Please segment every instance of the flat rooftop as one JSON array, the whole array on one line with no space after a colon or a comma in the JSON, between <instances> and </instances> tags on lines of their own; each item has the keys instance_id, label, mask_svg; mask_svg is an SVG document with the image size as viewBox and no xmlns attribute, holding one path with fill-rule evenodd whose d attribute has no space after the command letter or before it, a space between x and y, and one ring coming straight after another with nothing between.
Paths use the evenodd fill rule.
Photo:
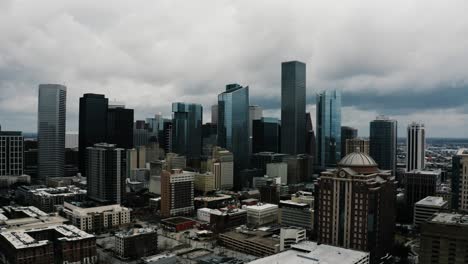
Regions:
<instances>
[{"instance_id":1,"label":"flat rooftop","mask_svg":"<svg viewBox=\"0 0 468 264\"><path fill-rule=\"evenodd\" d=\"M178 224L190 222L192 222L196 221L188 218L180 217L171 217L173 218L169 218L161 220L161 222L165 222L173 224Z\"/></svg>"},{"instance_id":2,"label":"flat rooftop","mask_svg":"<svg viewBox=\"0 0 468 264\"><path fill-rule=\"evenodd\" d=\"M468 156L468 149L466 148L462 148L457 151L457 156L466 156L464 155Z\"/></svg>"},{"instance_id":3,"label":"flat rooftop","mask_svg":"<svg viewBox=\"0 0 468 264\"><path fill-rule=\"evenodd\" d=\"M416 203L415 205L424 206L438 207L442 207L449 203L442 198L443 197L428 196L424 198Z\"/></svg>"},{"instance_id":4,"label":"flat rooftop","mask_svg":"<svg viewBox=\"0 0 468 264\"><path fill-rule=\"evenodd\" d=\"M276 246L280 244L280 242L279 238L274 238L272 237L273 233L259 230L252 231L248 230L240 229L242 230L236 230L225 233L222 235L239 241L248 241L260 244L267 246L272 247Z\"/></svg>"},{"instance_id":5,"label":"flat rooftop","mask_svg":"<svg viewBox=\"0 0 468 264\"><path fill-rule=\"evenodd\" d=\"M369 258L369 253L348 249L341 248L322 244L318 246L316 242L305 241L291 247L293 248L286 251L250 262L250 264L266 264L277 263L300 264L348 264L354 264L361 260Z\"/></svg>"},{"instance_id":6,"label":"flat rooftop","mask_svg":"<svg viewBox=\"0 0 468 264\"><path fill-rule=\"evenodd\" d=\"M274 204L270 204L266 203L264 204L260 204L247 206L245 207L247 210L260 211L269 209L273 209L278 208L278 205Z\"/></svg>"},{"instance_id":7,"label":"flat rooftop","mask_svg":"<svg viewBox=\"0 0 468 264\"><path fill-rule=\"evenodd\" d=\"M72 211L75 214L82 215L86 215L92 213L116 212L119 212L130 211L131 209L124 207L119 204L110 205L102 206L84 207L80 207L80 205L78 204L74 204L66 202L64 204L64 209Z\"/></svg>"},{"instance_id":8,"label":"flat rooftop","mask_svg":"<svg viewBox=\"0 0 468 264\"><path fill-rule=\"evenodd\" d=\"M194 200L197 201L201 201L208 202L222 200L232 199L232 196L228 195L221 194L214 196L207 196L195 197Z\"/></svg>"},{"instance_id":9,"label":"flat rooftop","mask_svg":"<svg viewBox=\"0 0 468 264\"><path fill-rule=\"evenodd\" d=\"M431 223L437 223L451 225L457 225L468 226L468 215L463 214L449 213L436 213L433 218L428 221Z\"/></svg>"},{"instance_id":10,"label":"flat rooftop","mask_svg":"<svg viewBox=\"0 0 468 264\"><path fill-rule=\"evenodd\" d=\"M115 234L115 236L120 238L137 236L140 235L144 234L155 233L156 231L156 229L150 228L133 228L127 231L122 231Z\"/></svg>"}]
</instances>

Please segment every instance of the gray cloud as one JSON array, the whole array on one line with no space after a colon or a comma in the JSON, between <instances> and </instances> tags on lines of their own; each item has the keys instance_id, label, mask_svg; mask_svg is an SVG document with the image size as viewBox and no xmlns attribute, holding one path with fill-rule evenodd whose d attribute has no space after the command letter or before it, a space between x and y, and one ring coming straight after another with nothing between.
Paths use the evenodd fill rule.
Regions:
<instances>
[{"instance_id":1,"label":"gray cloud","mask_svg":"<svg viewBox=\"0 0 468 264\"><path fill-rule=\"evenodd\" d=\"M78 99L84 92L105 93L109 98L124 102L136 110L136 118L143 118L159 112L170 116L170 101L187 101L203 103L205 110L205 120L209 117L209 107L227 83L237 82L251 87L251 102L262 105L273 115L278 115L280 88L280 62L295 59L308 63L308 105L315 102L314 93L322 89L343 88L344 106L367 118L383 112L403 119L410 118L432 118L428 114L431 110L453 115L454 118L441 118L446 128L434 127L434 135L466 136L457 122L465 122L467 113L466 70L468 35L468 19L464 13L468 6L467 1L393 1L386 3L371 1L271 1L229 1L225 0L197 1L164 0L156 1L137 0L133 1L115 0L91 1L54 0L34 1L5 0L0 3L0 118L3 129L36 130L37 87L39 83L62 83L68 86L68 130L77 130ZM355 124L353 116L345 115L344 123Z\"/></svg>"}]
</instances>

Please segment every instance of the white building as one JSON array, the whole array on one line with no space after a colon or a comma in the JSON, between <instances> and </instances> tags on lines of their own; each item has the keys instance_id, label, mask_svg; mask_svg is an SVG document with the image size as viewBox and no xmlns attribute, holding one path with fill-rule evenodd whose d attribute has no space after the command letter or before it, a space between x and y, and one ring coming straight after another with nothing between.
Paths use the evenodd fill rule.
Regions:
<instances>
[{"instance_id":1,"label":"white building","mask_svg":"<svg viewBox=\"0 0 468 264\"><path fill-rule=\"evenodd\" d=\"M280 162L282 163L268 163L266 166L266 173L269 177L273 177L274 178L279 177L281 180L280 184L287 184L287 169L288 171L287 163Z\"/></svg>"},{"instance_id":2,"label":"white building","mask_svg":"<svg viewBox=\"0 0 468 264\"><path fill-rule=\"evenodd\" d=\"M443 210L448 208L448 202L441 197L427 196L427 197L415 203L413 220L414 226L418 226L429 219L435 214Z\"/></svg>"},{"instance_id":3,"label":"white building","mask_svg":"<svg viewBox=\"0 0 468 264\"><path fill-rule=\"evenodd\" d=\"M234 159L233 155L230 151L217 147L213 151L212 170L215 180L215 189L232 189L234 184Z\"/></svg>"},{"instance_id":4,"label":"white building","mask_svg":"<svg viewBox=\"0 0 468 264\"><path fill-rule=\"evenodd\" d=\"M266 186L269 182L280 185L281 183L281 178L279 177L271 177L267 175L263 176L265 177L253 177L253 185L252 183L253 188L259 188L263 186Z\"/></svg>"},{"instance_id":5,"label":"white building","mask_svg":"<svg viewBox=\"0 0 468 264\"><path fill-rule=\"evenodd\" d=\"M425 167L425 129L424 124L420 123L412 122L414 123L409 124L407 128L407 146L406 167L406 171L419 170L423 170Z\"/></svg>"},{"instance_id":6,"label":"white building","mask_svg":"<svg viewBox=\"0 0 468 264\"><path fill-rule=\"evenodd\" d=\"M280 250L283 251L283 250L291 248L292 245L297 244L305 240L306 240L306 230L301 228L288 227L286 228L281 228L280 233Z\"/></svg>"},{"instance_id":7,"label":"white building","mask_svg":"<svg viewBox=\"0 0 468 264\"><path fill-rule=\"evenodd\" d=\"M246 205L244 209L247 211L247 224L253 226L259 226L276 223L278 219L278 205L272 204L256 204L258 205L247 206Z\"/></svg>"},{"instance_id":8,"label":"white building","mask_svg":"<svg viewBox=\"0 0 468 264\"><path fill-rule=\"evenodd\" d=\"M210 223L210 218L211 214L216 213L221 211L213 209L207 208L201 208L197 210L197 218L198 220L203 222Z\"/></svg>"},{"instance_id":9,"label":"white building","mask_svg":"<svg viewBox=\"0 0 468 264\"><path fill-rule=\"evenodd\" d=\"M271 264L275 263L300 264L306 263L317 264L369 264L369 253L322 244L318 245L317 243L309 241L304 241L291 247L291 249L284 252L263 258L250 262L250 264Z\"/></svg>"}]
</instances>

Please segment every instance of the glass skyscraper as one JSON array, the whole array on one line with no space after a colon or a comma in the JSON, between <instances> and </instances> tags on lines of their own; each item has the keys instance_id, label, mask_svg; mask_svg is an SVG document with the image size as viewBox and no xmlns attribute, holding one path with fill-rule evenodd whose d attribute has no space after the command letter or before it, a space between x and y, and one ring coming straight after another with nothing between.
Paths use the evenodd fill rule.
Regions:
<instances>
[{"instance_id":1,"label":"glass skyscraper","mask_svg":"<svg viewBox=\"0 0 468 264\"><path fill-rule=\"evenodd\" d=\"M218 95L218 145L231 151L234 156L234 163L235 175L239 175L240 170L248 168L249 162L249 87L244 87L238 84L230 84L226 86L226 91ZM242 186L243 180L235 176L234 181L235 188L240 189Z\"/></svg>"},{"instance_id":2,"label":"glass skyscraper","mask_svg":"<svg viewBox=\"0 0 468 264\"><path fill-rule=\"evenodd\" d=\"M253 120L253 137L252 142L253 148L253 153L266 152L280 153L280 128L281 128L279 120L276 118L264 117L259 120Z\"/></svg>"},{"instance_id":3,"label":"glass skyscraper","mask_svg":"<svg viewBox=\"0 0 468 264\"><path fill-rule=\"evenodd\" d=\"M396 171L396 161L397 139L397 121L388 118L383 116L379 116L376 120L370 122L369 154L376 162L379 166L380 169L387 170L391 170L395 175Z\"/></svg>"},{"instance_id":4,"label":"glass skyscraper","mask_svg":"<svg viewBox=\"0 0 468 264\"><path fill-rule=\"evenodd\" d=\"M317 150L317 164L323 168L329 166L335 166L341 157L341 92L338 90L326 90L317 95L316 116L317 142L316 146Z\"/></svg>"},{"instance_id":5,"label":"glass skyscraper","mask_svg":"<svg viewBox=\"0 0 468 264\"><path fill-rule=\"evenodd\" d=\"M122 105L109 105L107 116L107 143L114 144L119 148L130 149L134 147L133 136L134 128L133 130L134 114L134 109L127 109Z\"/></svg>"},{"instance_id":6,"label":"glass skyscraper","mask_svg":"<svg viewBox=\"0 0 468 264\"><path fill-rule=\"evenodd\" d=\"M298 61L282 62L281 89L281 149L282 153L294 155L299 154L304 154L306 151L305 145L306 141L306 122L305 118L306 98L306 65L303 63Z\"/></svg>"},{"instance_id":7,"label":"glass skyscraper","mask_svg":"<svg viewBox=\"0 0 468 264\"><path fill-rule=\"evenodd\" d=\"M202 149L202 125L203 107L199 104L176 102L172 104L173 119L172 136L173 143L172 144L173 152L177 153L177 154L186 156L188 160L200 160Z\"/></svg>"},{"instance_id":8,"label":"glass skyscraper","mask_svg":"<svg viewBox=\"0 0 468 264\"><path fill-rule=\"evenodd\" d=\"M66 115L66 87L58 84L40 84L39 89L38 116L38 173L40 180L45 182L48 178L55 177L61 177L65 176L65 137Z\"/></svg>"}]
</instances>

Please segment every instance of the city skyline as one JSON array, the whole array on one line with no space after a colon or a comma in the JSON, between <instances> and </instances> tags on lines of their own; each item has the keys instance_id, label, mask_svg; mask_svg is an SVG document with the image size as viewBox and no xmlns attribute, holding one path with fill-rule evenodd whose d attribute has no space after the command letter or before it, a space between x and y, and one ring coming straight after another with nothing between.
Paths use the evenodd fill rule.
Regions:
<instances>
[{"instance_id":1,"label":"city skyline","mask_svg":"<svg viewBox=\"0 0 468 264\"><path fill-rule=\"evenodd\" d=\"M281 70L280 62L298 60L307 64L307 111L315 116L315 95L318 91L338 88L343 89L343 125L359 128L360 135L368 136L369 122L382 113L400 122L399 135L403 134L405 126L414 120L425 122L429 137L464 137L468 132L464 124L468 123L466 74L462 67L468 56L463 50L465 41L468 22L461 20L452 24L451 17L463 17L464 2L455 1L451 4L434 2L377 4L372 2L346 3L338 8L332 3L269 3L269 12L262 12L264 3L239 2L219 4L211 1L205 5L186 3L171 16L164 15L173 4L140 2L130 6L123 1L116 1L112 4L84 2L54 4L52 8L47 2L24 5L14 0L1 3L2 24L15 26L5 30L0 48L5 63L0 64L0 118L3 129L35 132L37 102L35 89L39 83L59 83L68 87L67 114L67 131L78 131L78 98L87 93L105 94L111 101L125 101L128 108L135 109L135 120L150 117L159 112L166 116L171 114L170 103L175 101L200 103L207 110L216 102L216 97L227 83L238 82L250 87L251 103L264 107L264 116L280 117ZM210 113L206 110L203 120L210 121ZM341 45L346 40L350 45ZM267 48L265 42L272 43Z\"/></svg>"}]
</instances>

